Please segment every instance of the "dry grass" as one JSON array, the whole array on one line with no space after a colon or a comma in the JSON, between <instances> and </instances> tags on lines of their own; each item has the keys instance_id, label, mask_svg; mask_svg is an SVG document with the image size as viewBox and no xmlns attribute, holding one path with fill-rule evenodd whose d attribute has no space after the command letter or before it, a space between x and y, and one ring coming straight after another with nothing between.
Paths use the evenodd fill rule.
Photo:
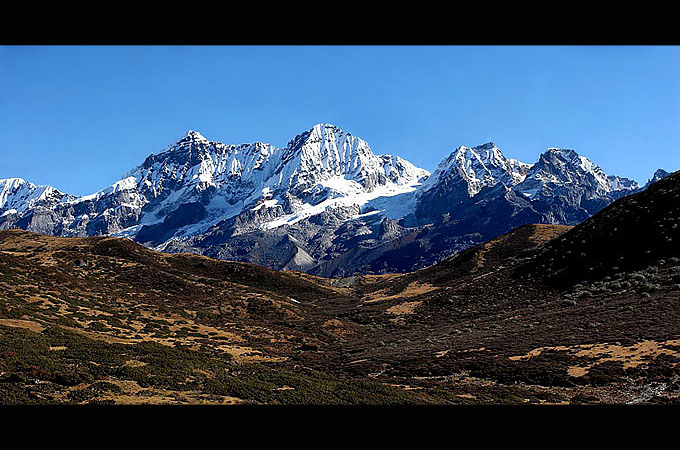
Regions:
<instances>
[{"instance_id":1,"label":"dry grass","mask_svg":"<svg viewBox=\"0 0 680 450\"><path fill-rule=\"evenodd\" d=\"M39 323L32 321L28 320L14 319L0 319L0 325L3 325L11 327L28 329L28 330L40 333L46 328Z\"/></svg>"},{"instance_id":2,"label":"dry grass","mask_svg":"<svg viewBox=\"0 0 680 450\"><path fill-rule=\"evenodd\" d=\"M143 388L135 381L123 380L106 380L106 381L119 387L122 392L114 393L103 393L82 403L87 403L94 400L99 401L112 401L118 405L168 405L172 404L207 405L223 405L238 404L244 402L236 397L225 396L209 395L196 390L178 391L168 391L156 388ZM90 387L90 384L80 384L64 391L63 395L64 399L70 393Z\"/></svg>"},{"instance_id":3,"label":"dry grass","mask_svg":"<svg viewBox=\"0 0 680 450\"><path fill-rule=\"evenodd\" d=\"M680 347L680 338L664 341L645 340L630 346L609 343L593 344L586 344L571 346L542 347L532 350L525 355L513 356L508 359L515 361L526 360L540 356L543 352L552 351L568 352L573 356L579 358L587 358L593 361L589 364L569 367L567 373L573 377L581 377L587 374L592 367L610 361L622 363L623 369L634 368L650 362L660 356L665 355L680 359L680 351L668 347Z\"/></svg>"},{"instance_id":4,"label":"dry grass","mask_svg":"<svg viewBox=\"0 0 680 450\"><path fill-rule=\"evenodd\" d=\"M413 298L433 291L437 289L436 287L429 284L416 281L410 283L399 293L391 295L386 295L385 290L380 290L369 294L366 300L363 301L366 303L374 303L399 299Z\"/></svg>"},{"instance_id":5,"label":"dry grass","mask_svg":"<svg viewBox=\"0 0 680 450\"><path fill-rule=\"evenodd\" d=\"M390 307L385 311L389 314L401 316L404 315L411 315L415 313L416 308L422 304L422 301L414 301L412 302L406 302Z\"/></svg>"}]
</instances>

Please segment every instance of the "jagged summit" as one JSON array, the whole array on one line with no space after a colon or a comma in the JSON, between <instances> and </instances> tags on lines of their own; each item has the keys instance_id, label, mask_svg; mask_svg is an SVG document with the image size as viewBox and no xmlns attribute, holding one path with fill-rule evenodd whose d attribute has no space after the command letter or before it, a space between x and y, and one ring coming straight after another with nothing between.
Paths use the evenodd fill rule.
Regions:
<instances>
[{"instance_id":1,"label":"jagged summit","mask_svg":"<svg viewBox=\"0 0 680 450\"><path fill-rule=\"evenodd\" d=\"M197 145L205 146L206 145L210 145L212 142L203 136L200 132L196 131L190 129L179 139L172 144L167 148L171 150L179 148L193 147Z\"/></svg>"},{"instance_id":2,"label":"jagged summit","mask_svg":"<svg viewBox=\"0 0 680 450\"><path fill-rule=\"evenodd\" d=\"M365 140L344 131L334 124L322 123L315 125L309 130L296 136L282 152L281 160L285 177L291 180L291 184L304 190L320 183L336 191L353 190L352 183L358 184L361 190L372 192L381 187L393 184L401 186L414 184L425 178L430 172L417 168L401 158L396 158L391 155L376 155Z\"/></svg>"},{"instance_id":3,"label":"jagged summit","mask_svg":"<svg viewBox=\"0 0 680 450\"><path fill-rule=\"evenodd\" d=\"M557 147L548 147L544 153L545 154L552 154L557 155L568 158L574 158L579 156L577 152L574 149Z\"/></svg>"},{"instance_id":4,"label":"jagged summit","mask_svg":"<svg viewBox=\"0 0 680 450\"><path fill-rule=\"evenodd\" d=\"M317 139L321 136L324 136L326 132L331 133L345 134L341 128L331 123L317 123L310 128L297 134L294 138L289 141L286 147L289 148L300 148L302 144L309 139L316 137ZM351 136L348 132L347 134Z\"/></svg>"},{"instance_id":5,"label":"jagged summit","mask_svg":"<svg viewBox=\"0 0 680 450\"><path fill-rule=\"evenodd\" d=\"M616 191L622 191L639 189L640 185L633 180L621 177L606 174L599 166L572 149L549 148L546 152L540 155L537 163L532 166L527 176L527 186L518 187L518 190L532 197L541 192L546 195L550 195L554 187L572 184L588 188L588 199L598 194L607 194Z\"/></svg>"},{"instance_id":6,"label":"jagged summit","mask_svg":"<svg viewBox=\"0 0 680 450\"><path fill-rule=\"evenodd\" d=\"M493 186L500 183L510 186L522 181L530 165L511 158L506 158L500 149L492 141L478 146L472 147L460 146L439 164L436 170L423 187L423 192L442 184L461 183L465 186L469 197L477 195L483 188Z\"/></svg>"},{"instance_id":7,"label":"jagged summit","mask_svg":"<svg viewBox=\"0 0 680 450\"><path fill-rule=\"evenodd\" d=\"M652 184L656 182L669 176L671 174L663 169L659 169L657 170L656 170L652 177L652 178L649 179L645 185L645 187L647 187Z\"/></svg>"},{"instance_id":8,"label":"jagged summit","mask_svg":"<svg viewBox=\"0 0 680 450\"><path fill-rule=\"evenodd\" d=\"M344 131L340 127L335 125L331 123L318 123L314 125L310 131L317 131L315 132L321 131L326 129L336 131L342 132Z\"/></svg>"},{"instance_id":9,"label":"jagged summit","mask_svg":"<svg viewBox=\"0 0 680 450\"><path fill-rule=\"evenodd\" d=\"M54 187L38 185L28 182L21 178L9 178L7 179L0 179L0 229L3 229L3 223L7 218L19 216L35 208L44 208L48 210L60 202L69 200L74 197L61 192Z\"/></svg>"},{"instance_id":10,"label":"jagged summit","mask_svg":"<svg viewBox=\"0 0 680 450\"><path fill-rule=\"evenodd\" d=\"M478 150L484 150L489 149L498 148L496 144L493 142L491 141L486 143L473 147L473 149Z\"/></svg>"},{"instance_id":11,"label":"jagged summit","mask_svg":"<svg viewBox=\"0 0 680 450\"><path fill-rule=\"evenodd\" d=\"M192 140L196 140L208 142L208 141L200 132L189 129L186 133L183 138L186 138Z\"/></svg>"},{"instance_id":12,"label":"jagged summit","mask_svg":"<svg viewBox=\"0 0 680 450\"><path fill-rule=\"evenodd\" d=\"M164 153L178 149L182 149L196 145L207 145L213 142L203 136L200 132L190 129L169 145L166 148L162 153Z\"/></svg>"}]
</instances>

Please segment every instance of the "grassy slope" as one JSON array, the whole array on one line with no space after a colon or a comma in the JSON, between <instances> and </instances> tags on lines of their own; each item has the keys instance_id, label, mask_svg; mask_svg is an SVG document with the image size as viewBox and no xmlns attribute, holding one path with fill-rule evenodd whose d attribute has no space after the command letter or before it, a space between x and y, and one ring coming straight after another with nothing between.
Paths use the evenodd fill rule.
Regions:
<instances>
[{"instance_id":1,"label":"grassy slope","mask_svg":"<svg viewBox=\"0 0 680 450\"><path fill-rule=\"evenodd\" d=\"M397 403L432 402L431 398L367 380L347 380L285 363L308 338L301 324L305 314L302 302L315 298L339 296L339 292L314 281L312 277L291 273L277 273L254 265L216 261L194 255L164 255L127 241L113 238L65 239L12 230L0 233L0 403L69 402L176 403Z\"/></svg>"}]
</instances>

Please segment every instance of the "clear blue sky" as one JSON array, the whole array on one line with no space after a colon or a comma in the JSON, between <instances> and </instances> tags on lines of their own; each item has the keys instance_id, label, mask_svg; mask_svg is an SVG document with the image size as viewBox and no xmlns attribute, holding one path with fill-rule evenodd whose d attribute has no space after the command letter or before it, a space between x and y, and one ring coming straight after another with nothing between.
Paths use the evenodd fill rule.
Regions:
<instances>
[{"instance_id":1,"label":"clear blue sky","mask_svg":"<svg viewBox=\"0 0 680 450\"><path fill-rule=\"evenodd\" d=\"M430 171L458 145L472 146L493 140L507 156L533 163L546 147L571 147L600 165L605 171L645 182L657 168L680 170L680 47L305 47L8 47L0 47L0 178L18 176L38 184L48 184L73 194L88 194L111 184L153 152L158 153L189 129L198 130L209 139L235 144L260 140L279 146L316 123L330 122L366 140L376 153L395 153Z\"/></svg>"}]
</instances>

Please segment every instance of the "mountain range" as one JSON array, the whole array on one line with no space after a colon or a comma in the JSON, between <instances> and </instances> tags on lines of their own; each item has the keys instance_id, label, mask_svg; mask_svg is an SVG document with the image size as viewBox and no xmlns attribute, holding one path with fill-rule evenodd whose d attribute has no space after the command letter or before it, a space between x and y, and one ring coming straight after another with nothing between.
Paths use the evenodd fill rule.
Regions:
<instances>
[{"instance_id":1,"label":"mountain range","mask_svg":"<svg viewBox=\"0 0 680 450\"><path fill-rule=\"evenodd\" d=\"M346 276L363 273L407 272L434 264L453 254L499 236L519 226L531 223L577 225L619 198L641 191L669 173L659 169L644 187L629 179L605 173L599 166L570 149L549 148L531 165L505 156L493 142L475 147L460 146L440 163L432 174L395 155L376 155L365 141L330 124L319 124L293 138L283 149L264 143L229 145L209 140L193 130L160 153L151 155L111 186L88 196L74 196L48 186L39 186L19 178L0 179L0 229L18 228L55 236L103 236L126 237L151 248L170 253L191 252L220 259L251 262L279 270L296 270L324 276Z\"/></svg>"}]
</instances>

